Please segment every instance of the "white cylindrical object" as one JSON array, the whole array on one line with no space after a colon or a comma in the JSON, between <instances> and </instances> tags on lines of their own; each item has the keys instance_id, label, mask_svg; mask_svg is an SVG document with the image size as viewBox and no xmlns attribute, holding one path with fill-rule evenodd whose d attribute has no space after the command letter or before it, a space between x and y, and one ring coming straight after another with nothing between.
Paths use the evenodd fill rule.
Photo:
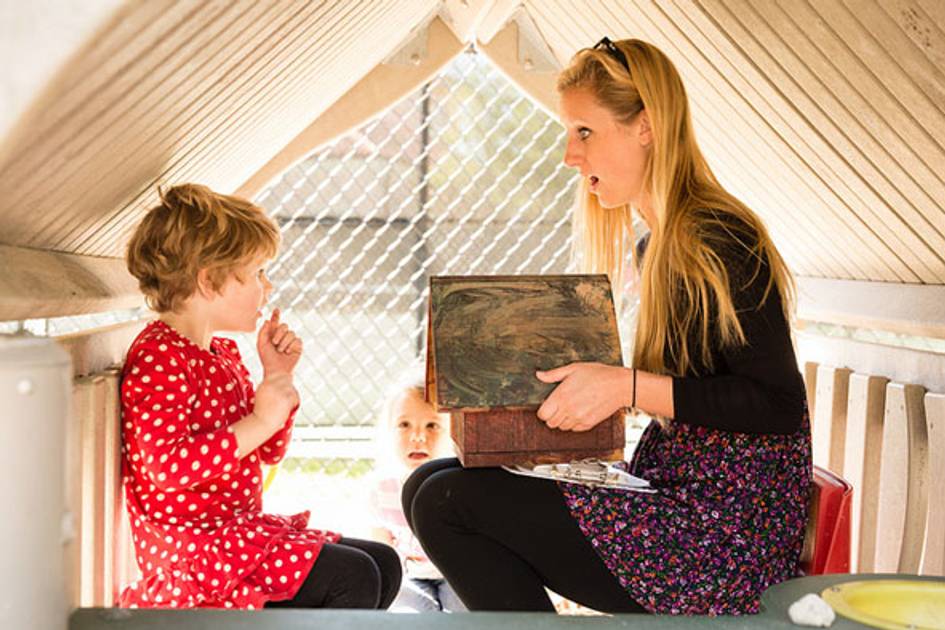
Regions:
<instances>
[{"instance_id":1,"label":"white cylindrical object","mask_svg":"<svg viewBox=\"0 0 945 630\"><path fill-rule=\"evenodd\" d=\"M0 628L33 628L66 629L69 611L66 595L62 540L62 521L65 510L64 470L65 446L64 431L71 398L71 358L53 339L25 336L0 336L0 443L3 449L0 459L0 497L4 513L0 521Z\"/></svg>"}]
</instances>

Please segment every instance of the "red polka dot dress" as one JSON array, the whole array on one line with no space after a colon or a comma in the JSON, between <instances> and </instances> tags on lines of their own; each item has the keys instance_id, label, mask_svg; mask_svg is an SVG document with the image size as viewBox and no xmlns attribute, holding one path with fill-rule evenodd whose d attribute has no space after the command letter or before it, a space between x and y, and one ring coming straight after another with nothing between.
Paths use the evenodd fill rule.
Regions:
<instances>
[{"instance_id":1,"label":"red polka dot dress","mask_svg":"<svg viewBox=\"0 0 945 630\"><path fill-rule=\"evenodd\" d=\"M181 608L194 607L260 608L265 602L291 599L305 580L325 542L338 542L339 534L306 528L310 513L282 516L262 513L262 464L275 464L284 456L289 442L294 412L269 440L241 460L231 425L253 410L254 389L234 341L214 337L209 350L202 349L159 320L148 325L131 346L124 366L122 385L122 475L137 560L144 576L125 589L120 598L120 606Z\"/></svg>"}]
</instances>

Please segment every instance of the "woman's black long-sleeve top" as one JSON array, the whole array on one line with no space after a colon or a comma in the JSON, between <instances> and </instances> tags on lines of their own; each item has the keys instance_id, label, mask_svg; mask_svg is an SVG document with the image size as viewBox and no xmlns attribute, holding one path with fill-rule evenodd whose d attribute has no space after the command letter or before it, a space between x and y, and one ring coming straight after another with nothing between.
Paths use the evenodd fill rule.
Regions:
<instances>
[{"instance_id":1,"label":"woman's black long-sleeve top","mask_svg":"<svg viewBox=\"0 0 945 630\"><path fill-rule=\"evenodd\" d=\"M723 348L717 336L711 340L712 370L708 370L700 364L683 375L673 377L674 421L734 432L789 434L799 429L805 406L806 395L792 343L789 324L784 315L780 296L774 285L762 303L770 275L768 261L763 261L757 273L758 261L750 252L751 243L745 243L742 229L736 238L733 231L714 229L705 241L721 259L726 268L734 306L746 340L744 346ZM648 240L648 234L637 244L638 253L644 254Z\"/></svg>"}]
</instances>

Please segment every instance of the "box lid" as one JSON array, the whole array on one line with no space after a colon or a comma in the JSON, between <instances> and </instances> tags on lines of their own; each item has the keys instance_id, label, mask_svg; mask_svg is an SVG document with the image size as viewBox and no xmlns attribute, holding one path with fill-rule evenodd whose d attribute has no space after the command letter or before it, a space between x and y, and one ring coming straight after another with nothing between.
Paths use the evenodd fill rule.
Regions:
<instances>
[{"instance_id":1,"label":"box lid","mask_svg":"<svg viewBox=\"0 0 945 630\"><path fill-rule=\"evenodd\" d=\"M428 329L427 396L439 411L503 408L536 409L556 385L538 381L534 371L549 369L577 361L590 361L619 366L623 364L612 293L607 275L526 276L431 276Z\"/></svg>"}]
</instances>

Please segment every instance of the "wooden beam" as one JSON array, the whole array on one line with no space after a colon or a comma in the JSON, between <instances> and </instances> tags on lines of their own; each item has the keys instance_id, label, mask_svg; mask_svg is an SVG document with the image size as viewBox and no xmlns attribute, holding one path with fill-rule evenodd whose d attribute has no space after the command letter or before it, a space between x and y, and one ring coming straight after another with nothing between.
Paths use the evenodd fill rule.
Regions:
<instances>
[{"instance_id":1,"label":"wooden beam","mask_svg":"<svg viewBox=\"0 0 945 630\"><path fill-rule=\"evenodd\" d=\"M558 97L556 88L557 70L544 70L530 69L520 60L519 49L520 42L519 33L520 25L513 20L487 43L479 42L480 48L499 69L529 97L535 104L549 115L557 119L558 115L557 108Z\"/></svg>"},{"instance_id":2,"label":"wooden beam","mask_svg":"<svg viewBox=\"0 0 945 630\"><path fill-rule=\"evenodd\" d=\"M813 362L821 365L842 366L862 374L882 376L896 382L919 384L936 393L945 393L945 355L935 352L883 345L836 337L829 337L801 330L796 333L797 354L800 362Z\"/></svg>"},{"instance_id":3,"label":"wooden beam","mask_svg":"<svg viewBox=\"0 0 945 630\"><path fill-rule=\"evenodd\" d=\"M57 337L56 339L72 357L73 372L76 377L100 373L122 365L125 354L131 343L149 319L139 319L131 321Z\"/></svg>"},{"instance_id":4,"label":"wooden beam","mask_svg":"<svg viewBox=\"0 0 945 630\"><path fill-rule=\"evenodd\" d=\"M842 280L807 277L797 277L798 294L797 317L804 320L883 330L918 336L945 338L945 285L928 285Z\"/></svg>"},{"instance_id":5,"label":"wooden beam","mask_svg":"<svg viewBox=\"0 0 945 630\"><path fill-rule=\"evenodd\" d=\"M100 258L0 245L0 267L5 271L0 277L0 321L64 316L138 307L144 305L136 280L128 273L123 260L114 258Z\"/></svg>"},{"instance_id":6,"label":"wooden beam","mask_svg":"<svg viewBox=\"0 0 945 630\"><path fill-rule=\"evenodd\" d=\"M313 152L319 147L366 121L394 104L432 78L434 74L461 52L464 46L438 16L430 22L428 29L427 55L418 57L416 66L381 64L377 66L296 137L264 166L238 188L235 194L251 199L272 180L281 174L296 162Z\"/></svg>"}]
</instances>

